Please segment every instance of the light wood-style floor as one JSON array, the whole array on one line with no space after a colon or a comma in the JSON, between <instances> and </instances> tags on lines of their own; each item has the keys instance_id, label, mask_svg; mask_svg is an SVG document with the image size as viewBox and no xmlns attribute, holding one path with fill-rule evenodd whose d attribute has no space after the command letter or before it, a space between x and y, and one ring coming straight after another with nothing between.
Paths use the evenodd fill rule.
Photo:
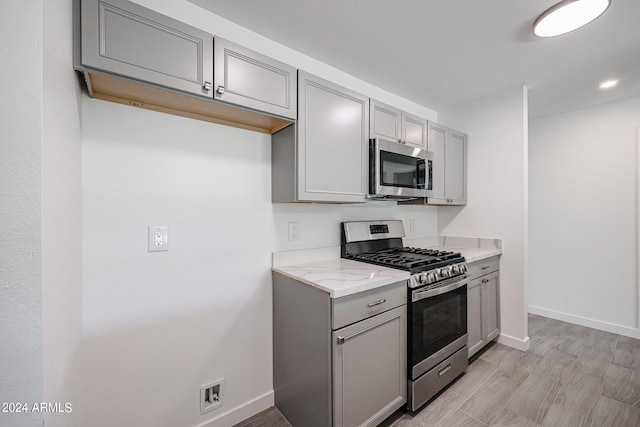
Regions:
<instances>
[{"instance_id":1,"label":"light wood-style floor","mask_svg":"<svg viewBox=\"0 0 640 427\"><path fill-rule=\"evenodd\" d=\"M640 340L600 331L534 315L529 315L530 350L523 352L495 343L472 361L466 373L418 412L412 414L399 412L385 422L384 426L401 427L472 427L497 426L524 427L627 427L640 426ZM238 425L244 427L289 427L288 423L274 407Z\"/></svg>"}]
</instances>

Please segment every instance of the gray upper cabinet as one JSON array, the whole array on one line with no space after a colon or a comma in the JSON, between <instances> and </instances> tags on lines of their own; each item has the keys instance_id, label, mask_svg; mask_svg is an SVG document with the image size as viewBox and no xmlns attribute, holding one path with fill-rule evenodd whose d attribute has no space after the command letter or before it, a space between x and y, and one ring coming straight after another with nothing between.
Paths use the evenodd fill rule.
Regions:
<instances>
[{"instance_id":1,"label":"gray upper cabinet","mask_svg":"<svg viewBox=\"0 0 640 427\"><path fill-rule=\"evenodd\" d=\"M272 135L272 201L277 202L318 202L337 203L364 202L367 189L367 156L369 132L369 99L360 94L299 70L298 75L298 122Z\"/></svg>"},{"instance_id":2,"label":"gray upper cabinet","mask_svg":"<svg viewBox=\"0 0 640 427\"><path fill-rule=\"evenodd\" d=\"M401 110L382 103L371 98L370 103L370 138L380 138L398 140L402 139L402 112Z\"/></svg>"},{"instance_id":3,"label":"gray upper cabinet","mask_svg":"<svg viewBox=\"0 0 640 427\"><path fill-rule=\"evenodd\" d=\"M427 147L427 120L375 100L370 99L370 132L371 138L381 138L397 140L399 142L423 148Z\"/></svg>"},{"instance_id":4,"label":"gray upper cabinet","mask_svg":"<svg viewBox=\"0 0 640 427\"><path fill-rule=\"evenodd\" d=\"M403 141L407 144L423 148L427 148L427 120L403 111L402 116Z\"/></svg>"},{"instance_id":5,"label":"gray upper cabinet","mask_svg":"<svg viewBox=\"0 0 640 427\"><path fill-rule=\"evenodd\" d=\"M81 24L82 50L81 61L83 66L206 97L213 98L213 35L190 26L125 0L81 0Z\"/></svg>"},{"instance_id":6,"label":"gray upper cabinet","mask_svg":"<svg viewBox=\"0 0 640 427\"><path fill-rule=\"evenodd\" d=\"M428 122L428 149L434 153L433 188L433 197L427 200L428 204L443 205L465 205L467 198L467 135L432 122Z\"/></svg>"},{"instance_id":7,"label":"gray upper cabinet","mask_svg":"<svg viewBox=\"0 0 640 427\"><path fill-rule=\"evenodd\" d=\"M297 69L216 36L214 43L214 80L215 98L222 101L293 119L297 118L296 88L297 76Z\"/></svg>"}]
</instances>

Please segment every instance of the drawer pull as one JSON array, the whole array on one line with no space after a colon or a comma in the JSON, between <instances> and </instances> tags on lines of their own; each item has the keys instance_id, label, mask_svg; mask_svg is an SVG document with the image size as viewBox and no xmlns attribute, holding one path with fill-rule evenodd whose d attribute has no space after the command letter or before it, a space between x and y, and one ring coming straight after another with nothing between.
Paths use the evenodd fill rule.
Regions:
<instances>
[{"instance_id":1,"label":"drawer pull","mask_svg":"<svg viewBox=\"0 0 640 427\"><path fill-rule=\"evenodd\" d=\"M451 366L453 365L449 364L437 373L439 377L443 375L453 367Z\"/></svg>"},{"instance_id":2,"label":"drawer pull","mask_svg":"<svg viewBox=\"0 0 640 427\"><path fill-rule=\"evenodd\" d=\"M481 270L485 270L489 268L491 266L488 265L486 266L481 267Z\"/></svg>"},{"instance_id":3,"label":"drawer pull","mask_svg":"<svg viewBox=\"0 0 640 427\"><path fill-rule=\"evenodd\" d=\"M370 308L379 305L383 304L388 300L384 299L382 299L368 304L367 306Z\"/></svg>"}]
</instances>

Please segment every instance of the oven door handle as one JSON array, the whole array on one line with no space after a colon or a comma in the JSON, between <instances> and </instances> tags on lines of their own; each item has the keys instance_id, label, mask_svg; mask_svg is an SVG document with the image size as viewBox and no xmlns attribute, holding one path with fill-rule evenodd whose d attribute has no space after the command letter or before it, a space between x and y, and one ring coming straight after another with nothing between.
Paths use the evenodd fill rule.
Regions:
<instances>
[{"instance_id":1,"label":"oven door handle","mask_svg":"<svg viewBox=\"0 0 640 427\"><path fill-rule=\"evenodd\" d=\"M468 284L469 280L468 276L465 276L460 279L450 284L435 288L421 291L416 291L412 292L412 302L418 301L427 298L439 295L455 290Z\"/></svg>"}]
</instances>

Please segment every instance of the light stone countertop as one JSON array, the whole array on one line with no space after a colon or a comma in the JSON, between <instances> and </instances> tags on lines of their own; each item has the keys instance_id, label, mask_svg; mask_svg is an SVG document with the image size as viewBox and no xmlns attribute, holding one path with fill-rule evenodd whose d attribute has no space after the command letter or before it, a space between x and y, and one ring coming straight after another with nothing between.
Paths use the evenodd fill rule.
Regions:
<instances>
[{"instance_id":1,"label":"light stone countertop","mask_svg":"<svg viewBox=\"0 0 640 427\"><path fill-rule=\"evenodd\" d=\"M456 252L460 252L465 259L467 263L478 261L502 254L501 249L493 248L475 248L461 247L459 248L447 246L435 246L434 249L451 251Z\"/></svg>"},{"instance_id":2,"label":"light stone countertop","mask_svg":"<svg viewBox=\"0 0 640 427\"><path fill-rule=\"evenodd\" d=\"M409 279L411 273L404 271L340 258L340 246L318 248L279 252L274 253L272 259L272 271L278 273L325 292L329 293L331 298L338 298L373 289ZM431 238L404 239L405 246L410 246L459 252L465 257L467 264L502 254L502 242L498 239L487 239L456 237L429 237Z\"/></svg>"},{"instance_id":3,"label":"light stone countertop","mask_svg":"<svg viewBox=\"0 0 640 427\"><path fill-rule=\"evenodd\" d=\"M285 266L274 266L271 271L284 275L313 287L329 293L331 298L338 298L396 283L400 281L409 280L410 272L339 258L329 259Z\"/></svg>"}]
</instances>

